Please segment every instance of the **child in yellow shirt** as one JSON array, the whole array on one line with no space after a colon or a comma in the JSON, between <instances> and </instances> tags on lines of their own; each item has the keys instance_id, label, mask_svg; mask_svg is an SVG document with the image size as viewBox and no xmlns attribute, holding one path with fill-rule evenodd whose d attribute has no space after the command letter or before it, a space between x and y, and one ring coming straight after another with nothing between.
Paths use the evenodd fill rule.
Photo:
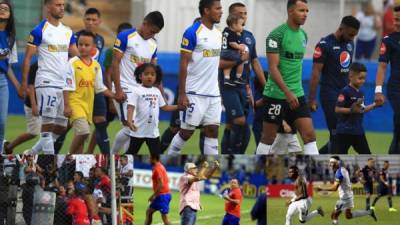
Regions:
<instances>
[{"instance_id":1,"label":"child in yellow shirt","mask_svg":"<svg viewBox=\"0 0 400 225\"><path fill-rule=\"evenodd\" d=\"M95 93L103 92L106 97L113 97L113 93L105 87L103 83L101 66L96 60L92 59L90 52L96 47L95 42L95 35L90 32L81 32L78 42L78 48L80 56L73 57L69 60L69 64L67 69L66 84L64 91L64 115L69 118L71 124L75 134L70 149L70 154L82 154L85 140L87 139L90 133L90 124L92 123L93 107Z\"/></svg>"}]
</instances>

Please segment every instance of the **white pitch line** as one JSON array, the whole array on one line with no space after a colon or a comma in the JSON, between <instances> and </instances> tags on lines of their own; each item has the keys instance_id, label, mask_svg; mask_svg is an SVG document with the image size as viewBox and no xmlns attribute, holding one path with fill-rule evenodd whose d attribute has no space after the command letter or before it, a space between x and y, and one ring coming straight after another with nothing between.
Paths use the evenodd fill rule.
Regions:
<instances>
[{"instance_id":1,"label":"white pitch line","mask_svg":"<svg viewBox=\"0 0 400 225\"><path fill-rule=\"evenodd\" d=\"M207 220L213 218L221 217L221 214L217 214L213 215L203 216L197 217L196 221ZM176 221L171 221L171 224L179 224L182 222L179 220L174 220ZM248 213L252 210L244 210L246 211L242 211L241 213ZM164 223L158 223L156 224L152 224L155 225L164 225Z\"/></svg>"}]
</instances>

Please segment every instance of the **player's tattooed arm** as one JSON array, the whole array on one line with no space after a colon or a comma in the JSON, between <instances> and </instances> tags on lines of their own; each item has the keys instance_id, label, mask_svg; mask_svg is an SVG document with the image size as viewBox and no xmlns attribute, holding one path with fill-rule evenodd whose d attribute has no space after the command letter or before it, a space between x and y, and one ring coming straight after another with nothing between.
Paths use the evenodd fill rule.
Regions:
<instances>
[{"instance_id":1,"label":"player's tattooed arm","mask_svg":"<svg viewBox=\"0 0 400 225\"><path fill-rule=\"evenodd\" d=\"M316 100L316 96L317 88L319 81L321 72L324 65L325 64L319 63L314 63L312 69L312 73L310 81L310 87L308 101L309 107L312 112L314 112L317 110L318 106L318 104Z\"/></svg>"},{"instance_id":2,"label":"player's tattooed arm","mask_svg":"<svg viewBox=\"0 0 400 225\"><path fill-rule=\"evenodd\" d=\"M384 85L385 76L387 68L387 63L383 62L380 62L378 66L378 69L376 79L375 99L376 107L381 106L384 104L385 100L385 96L383 94L382 89L383 83Z\"/></svg>"},{"instance_id":3,"label":"player's tattooed arm","mask_svg":"<svg viewBox=\"0 0 400 225\"><path fill-rule=\"evenodd\" d=\"M18 91L18 95L22 97L23 96L26 94L28 85L28 77L30 65L31 60L33 55L36 54L37 50L37 47L33 45L27 45L26 48L24 59L22 65L22 76L21 85Z\"/></svg>"},{"instance_id":4,"label":"player's tattooed arm","mask_svg":"<svg viewBox=\"0 0 400 225\"><path fill-rule=\"evenodd\" d=\"M268 64L270 69L270 76L271 78L281 90L284 93L289 104L291 109L294 109L299 107L299 102L297 97L290 91L288 87L283 80L282 74L281 73L278 67L280 62L280 57L279 53L267 53Z\"/></svg>"},{"instance_id":5,"label":"player's tattooed arm","mask_svg":"<svg viewBox=\"0 0 400 225\"><path fill-rule=\"evenodd\" d=\"M112 79L114 83L116 92L115 97L116 101L120 102L120 103L125 101L127 97L126 96L123 92L122 89L120 81L120 63L123 56L123 53L119 51L114 49L113 51L112 64L111 66L112 70Z\"/></svg>"},{"instance_id":6,"label":"player's tattooed arm","mask_svg":"<svg viewBox=\"0 0 400 225\"><path fill-rule=\"evenodd\" d=\"M186 109L189 104L189 102L188 98L186 94L186 83L187 73L187 69L189 62L192 58L192 53L190 52L181 51L180 61L179 80L179 88L178 105L181 107Z\"/></svg>"}]
</instances>

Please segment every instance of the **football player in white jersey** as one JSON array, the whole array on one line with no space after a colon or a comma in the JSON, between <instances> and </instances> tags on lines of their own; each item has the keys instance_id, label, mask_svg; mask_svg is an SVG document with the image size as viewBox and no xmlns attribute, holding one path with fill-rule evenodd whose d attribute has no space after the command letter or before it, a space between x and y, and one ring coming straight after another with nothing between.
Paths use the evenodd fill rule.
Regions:
<instances>
[{"instance_id":1,"label":"football player in white jersey","mask_svg":"<svg viewBox=\"0 0 400 225\"><path fill-rule=\"evenodd\" d=\"M117 111L119 117L124 126L117 134L111 150L111 152L117 152L129 143L130 138L129 134L130 130L127 126L126 120L127 118L127 96L134 87L138 86L134 74L135 71L138 66L144 63L151 63L156 64L157 52L157 44L154 36L161 31L164 25L164 20L162 14L157 10L146 15L141 26L137 28L133 28L122 32L118 35L114 45L112 65L112 76L116 95L114 101Z\"/></svg>"},{"instance_id":2,"label":"football player in white jersey","mask_svg":"<svg viewBox=\"0 0 400 225\"><path fill-rule=\"evenodd\" d=\"M222 8L220 0L200 0L199 9L201 17L200 21L195 23L186 29L182 39L181 48L178 103L182 108L186 107L186 111L181 112L181 130L175 135L167 154L179 154L185 143L193 134L196 127L200 125L204 126L205 135L204 146L204 154L218 154L218 129L220 122L222 109L220 93L218 82L218 70L222 40L222 32L214 25L220 22L222 14Z\"/></svg>"},{"instance_id":3,"label":"football player in white jersey","mask_svg":"<svg viewBox=\"0 0 400 225\"><path fill-rule=\"evenodd\" d=\"M34 54L38 52L38 64L39 66L35 82L35 89L37 101L39 109L39 113L42 118L42 123L40 139L32 148L29 152L31 154L38 154L42 149L45 154L54 154L54 142L66 129L68 120L64 115L63 89L66 82L66 70L68 63L68 55L74 56L78 55L72 30L61 23L64 13L64 0L44 0L48 18L44 20L31 31L25 53L22 69L22 84L19 90L19 95L25 95L27 87L27 80L31 59Z\"/></svg>"},{"instance_id":4,"label":"football player in white jersey","mask_svg":"<svg viewBox=\"0 0 400 225\"><path fill-rule=\"evenodd\" d=\"M352 219L357 217L370 216L377 222L377 219L373 210L357 210L352 212L351 209L354 208L354 201L353 190L352 192L350 177L347 169L341 166L340 158L337 156L332 156L329 161L329 165L335 174L335 182L332 186L327 188L323 187L317 187L316 190L319 191L335 191L339 190L339 199L336 203L335 208L331 215L332 223L334 225L338 225L339 223L338 218L342 211L345 211L345 215L347 219Z\"/></svg>"}]
</instances>

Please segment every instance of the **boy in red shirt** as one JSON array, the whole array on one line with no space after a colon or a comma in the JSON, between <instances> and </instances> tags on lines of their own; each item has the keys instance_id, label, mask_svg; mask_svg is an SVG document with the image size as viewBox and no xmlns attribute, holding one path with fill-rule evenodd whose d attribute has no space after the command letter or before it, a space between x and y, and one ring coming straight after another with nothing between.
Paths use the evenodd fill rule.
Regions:
<instances>
[{"instance_id":1,"label":"boy in red shirt","mask_svg":"<svg viewBox=\"0 0 400 225\"><path fill-rule=\"evenodd\" d=\"M73 195L69 200L67 204L67 210L66 214L72 217L73 222L72 225L91 225L89 220L88 211L87 207L84 200L83 200L86 187L87 186L83 183L79 182L75 184L75 190Z\"/></svg>"},{"instance_id":2,"label":"boy in red shirt","mask_svg":"<svg viewBox=\"0 0 400 225\"><path fill-rule=\"evenodd\" d=\"M240 223L240 205L242 201L242 194L240 189L239 184L237 179L232 179L230 183L230 187L231 187L229 194L228 194L224 196L225 202L225 211L226 213L223 220L222 225L239 225Z\"/></svg>"},{"instance_id":3,"label":"boy in red shirt","mask_svg":"<svg viewBox=\"0 0 400 225\"><path fill-rule=\"evenodd\" d=\"M160 211L162 219L165 225L172 225L168 218L169 208L169 204L172 198L169 187L169 182L166 169L159 161L160 157L159 155L151 154L150 161L153 167L152 179L153 183L153 189L154 193L149 197L150 206L147 210L146 215L145 225L149 225L152 224L152 217L154 212Z\"/></svg>"}]
</instances>

